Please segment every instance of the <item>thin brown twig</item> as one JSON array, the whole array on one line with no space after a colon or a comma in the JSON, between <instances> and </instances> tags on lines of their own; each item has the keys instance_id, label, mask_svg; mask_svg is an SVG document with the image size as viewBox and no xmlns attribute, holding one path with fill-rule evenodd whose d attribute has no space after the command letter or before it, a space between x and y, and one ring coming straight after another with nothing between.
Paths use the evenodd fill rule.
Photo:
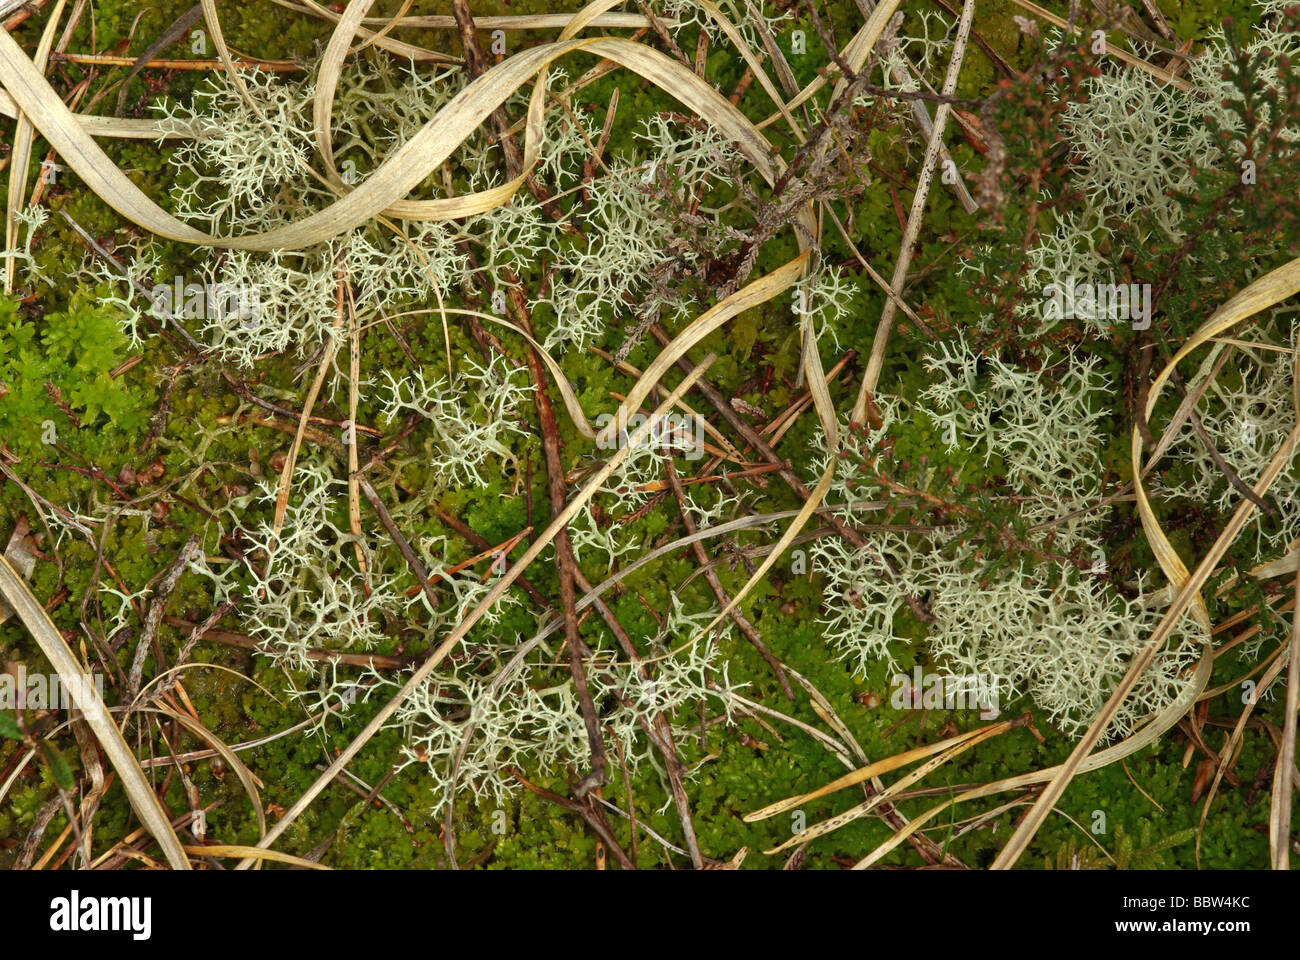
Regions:
<instances>
[{"instance_id":1,"label":"thin brown twig","mask_svg":"<svg viewBox=\"0 0 1300 960\"><path fill-rule=\"evenodd\" d=\"M624 869L633 870L635 866L618 843L607 821L597 807L590 803L577 801L561 796L528 781L517 768L509 767L505 771L531 792L565 809L578 814L590 825L600 840L604 842Z\"/></svg>"},{"instance_id":2,"label":"thin brown twig","mask_svg":"<svg viewBox=\"0 0 1300 960\"><path fill-rule=\"evenodd\" d=\"M200 637L223 645L258 652L269 653L266 642L245 634L212 628L204 629L211 616L203 623L166 615L161 622L179 629L192 631ZM307 650L304 655L308 659L324 662L335 662L355 666L379 669L400 669L408 667L419 658L409 656L401 657L378 654L361 654L343 653L327 650Z\"/></svg>"},{"instance_id":3,"label":"thin brown twig","mask_svg":"<svg viewBox=\"0 0 1300 960\"><path fill-rule=\"evenodd\" d=\"M781 662L765 644L757 630L739 609L732 609L730 615L739 630L767 662L779 681L788 700L795 699ZM665 475L679 506L679 514L689 536L697 533L697 525L692 517L682 484L670 459L665 459ZM719 603L725 608L732 606L732 598L723 586L715 569L709 565L709 558L701 540L692 543L692 549L699 563L705 566L705 578Z\"/></svg>"},{"instance_id":4,"label":"thin brown twig","mask_svg":"<svg viewBox=\"0 0 1300 960\"><path fill-rule=\"evenodd\" d=\"M692 819L689 802L684 785L685 771L677 751L668 719L661 713L654 718L653 727L643 724L649 739L664 759L671 792L678 812L688 853L695 868L700 869L704 865ZM649 681L649 675L632 641L607 604L598 597L592 602L644 681ZM575 584L586 593L590 593L593 588L580 571L575 569ZM614 740L622 758L621 748ZM632 832L635 838L635 824Z\"/></svg>"},{"instance_id":5,"label":"thin brown twig","mask_svg":"<svg viewBox=\"0 0 1300 960\"><path fill-rule=\"evenodd\" d=\"M581 798L593 788L606 782L606 757L599 719L587 682L583 660L583 645L578 633L578 623L575 607L574 572L577 567L566 526L559 530L554 540L569 663L591 748L592 770L575 788L575 795ZM529 343L527 355L535 386L534 399L541 427L552 513L557 515L564 509L567 499L567 488L559 449L560 443L558 426L547 391L549 381L541 358ZM530 314L522 289L512 276L509 300L518 324L529 336L533 336Z\"/></svg>"}]
</instances>

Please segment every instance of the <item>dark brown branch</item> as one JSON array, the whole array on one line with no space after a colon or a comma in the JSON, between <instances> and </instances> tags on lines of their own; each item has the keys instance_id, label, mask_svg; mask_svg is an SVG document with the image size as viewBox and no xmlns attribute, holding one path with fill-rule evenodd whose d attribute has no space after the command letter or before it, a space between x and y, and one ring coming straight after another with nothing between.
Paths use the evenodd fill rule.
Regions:
<instances>
[{"instance_id":1,"label":"dark brown branch","mask_svg":"<svg viewBox=\"0 0 1300 960\"><path fill-rule=\"evenodd\" d=\"M270 653L266 643L246 634L209 628L204 629L209 621L201 624L178 617L166 616L162 622L179 629L193 631L199 634L199 638L208 640L228 646L259 652ZM308 659L325 662L336 661L347 665L380 669L399 669L411 666L417 661L417 657L400 657L375 654L353 654L322 650L309 650L304 654Z\"/></svg>"},{"instance_id":2,"label":"dark brown branch","mask_svg":"<svg viewBox=\"0 0 1300 960\"><path fill-rule=\"evenodd\" d=\"M678 754L668 719L660 712L655 718L653 730L643 724L649 739L663 757L672 795L681 821L685 843L694 867L702 870L704 863L693 824L688 797L684 787L684 767ZM649 676L631 639L604 600L596 596L593 603L620 645L628 655L643 681L649 681ZM586 593L592 593L593 587L580 570L575 569L574 578L577 586ZM635 820L632 820L633 837L635 837Z\"/></svg>"},{"instance_id":3,"label":"dark brown branch","mask_svg":"<svg viewBox=\"0 0 1300 960\"><path fill-rule=\"evenodd\" d=\"M583 662L584 645L579 636L575 605L574 574L577 568L566 526L560 529L554 540L569 663L591 748L592 770L575 788L575 795L581 798L592 789L606 782L606 756L599 718L589 690ZM534 399L541 427L552 516L564 511L567 499L565 473L560 456L559 430L547 389L549 383L544 365L536 350L530 344L526 353L535 386ZM516 278L512 277L509 298L517 323L532 338L533 333L528 305Z\"/></svg>"},{"instance_id":4,"label":"dark brown branch","mask_svg":"<svg viewBox=\"0 0 1300 960\"><path fill-rule=\"evenodd\" d=\"M145 658L151 648L154 652L157 671L162 672L165 668L161 646L157 639L157 630L168 602L180 577L195 555L200 552L198 535L191 535L161 580L144 621L144 627L128 674L127 699L133 699L139 690Z\"/></svg>"},{"instance_id":5,"label":"dark brown branch","mask_svg":"<svg viewBox=\"0 0 1300 960\"><path fill-rule=\"evenodd\" d=\"M528 781L517 768L509 767L506 771L528 790L549 801L582 817L592 828L602 842L607 846L624 869L634 870L635 866L618 843L602 812L587 801L580 802L554 793Z\"/></svg>"},{"instance_id":6,"label":"dark brown branch","mask_svg":"<svg viewBox=\"0 0 1300 960\"><path fill-rule=\"evenodd\" d=\"M435 611L438 607L438 600L432 586L431 579L426 569L398 527L370 482L362 475L358 479L361 490L371 504L388 534L401 553L423 591L431 609Z\"/></svg>"}]
</instances>

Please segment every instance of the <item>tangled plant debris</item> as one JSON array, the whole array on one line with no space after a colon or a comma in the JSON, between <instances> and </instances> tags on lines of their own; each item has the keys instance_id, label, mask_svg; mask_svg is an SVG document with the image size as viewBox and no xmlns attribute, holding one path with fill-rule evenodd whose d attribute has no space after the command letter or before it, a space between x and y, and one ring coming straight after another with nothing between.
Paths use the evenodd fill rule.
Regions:
<instances>
[{"instance_id":1,"label":"tangled plant debris","mask_svg":"<svg viewBox=\"0 0 1300 960\"><path fill-rule=\"evenodd\" d=\"M1230 21L1199 4L1013 5L685 0L555 11L536 4L351 2L335 10L289 0L199 10L172 1L41 8L0 36L0 84L13 135L6 151L6 295L0 304L0 543L15 575L0 580L0 665L58 671L57 637L101 687L140 774L166 768L152 796L166 811L137 834L124 798L105 792L99 754L54 711L0 702L0 862L22 867L120 867L159 853L201 867L204 844L255 860L365 867L1256 866L1289 864L1298 663L1292 620L1300 533L1296 316L1300 247L1293 174L1300 144L1300 10L1278 0L1243 1ZM983 691L974 703L894 694L924 686Z\"/></svg>"}]
</instances>

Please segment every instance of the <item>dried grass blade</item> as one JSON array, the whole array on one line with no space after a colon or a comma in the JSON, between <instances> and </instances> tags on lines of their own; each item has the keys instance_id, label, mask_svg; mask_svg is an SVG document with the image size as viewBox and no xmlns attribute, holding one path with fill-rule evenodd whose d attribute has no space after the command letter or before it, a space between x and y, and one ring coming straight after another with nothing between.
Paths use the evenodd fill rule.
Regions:
<instances>
[{"instance_id":1,"label":"dried grass blade","mask_svg":"<svg viewBox=\"0 0 1300 960\"><path fill-rule=\"evenodd\" d=\"M59 676L77 709L81 711L119 776L136 813L160 845L173 869L188 870L190 866L169 817L92 684L85 682L85 672L42 606L6 560L0 555L0 593L21 619Z\"/></svg>"},{"instance_id":2,"label":"dried grass blade","mask_svg":"<svg viewBox=\"0 0 1300 960\"><path fill-rule=\"evenodd\" d=\"M6 219L6 249L14 252L17 248L17 216L21 212L26 196L28 170L34 138L33 126L26 115L19 113L11 150ZM66 0L59 0L39 41L32 67L42 72L47 66L49 55ZM6 259L4 290L7 295L12 292L16 266L16 260L12 252Z\"/></svg>"},{"instance_id":3,"label":"dried grass blade","mask_svg":"<svg viewBox=\"0 0 1300 960\"><path fill-rule=\"evenodd\" d=\"M87 187L126 218L157 235L188 243L246 250L300 249L321 243L386 211L410 219L455 219L504 203L515 187L513 182L482 194L431 201L398 202L442 163L515 91L557 59L580 50L608 59L636 72L685 104L737 145L768 183L773 183L774 169L771 146L755 126L715 89L684 66L642 44L615 38L591 38L538 46L520 53L476 78L409 140L392 153L364 182L326 208L290 224L267 231L235 237L211 236L181 222L148 197L109 159L14 40L0 30L0 81L19 107ZM405 216L414 203L423 204L424 214ZM540 125L538 111L530 108L529 126Z\"/></svg>"},{"instance_id":4,"label":"dried grass blade","mask_svg":"<svg viewBox=\"0 0 1300 960\"><path fill-rule=\"evenodd\" d=\"M933 743L914 748L859 768L813 791L782 800L743 816L744 822L754 822L768 818L843 789L854 786L862 782L962 744L981 735L986 728L979 728Z\"/></svg>"},{"instance_id":5,"label":"dried grass blade","mask_svg":"<svg viewBox=\"0 0 1300 960\"><path fill-rule=\"evenodd\" d=\"M811 826L775 847L765 851L768 855L778 853L794 845L805 843L831 832L869 813L881 805L887 803L900 793L963 752L986 740L1012 729L1017 723L1013 721L1003 721L971 732L966 736L952 739L939 755L930 759L886 788L872 795L850 809Z\"/></svg>"},{"instance_id":6,"label":"dried grass blade","mask_svg":"<svg viewBox=\"0 0 1300 960\"><path fill-rule=\"evenodd\" d=\"M271 861L280 862L306 869L325 871L333 869L317 862L277 851L243 845L187 845L182 849L193 856L214 857L239 857L255 859L261 861Z\"/></svg>"},{"instance_id":7,"label":"dried grass blade","mask_svg":"<svg viewBox=\"0 0 1300 960\"><path fill-rule=\"evenodd\" d=\"M1214 661L1212 647L1207 643L1192 679L1182 695L1154 718L1150 723L1124 741L1084 758L1075 773L1088 772L1118 761L1147 747L1175 725L1187 713L1209 681ZM855 865L854 869L865 869L873 865L902 843L913 833L930 820L959 803L1051 781L1065 770L1065 765L1058 765L1050 768L997 781L969 790L923 813Z\"/></svg>"},{"instance_id":8,"label":"dried grass blade","mask_svg":"<svg viewBox=\"0 0 1300 960\"><path fill-rule=\"evenodd\" d=\"M1140 430L1134 427L1132 441L1132 463L1137 506L1144 529L1163 563L1178 561L1166 571L1179 591L1143 650L1135 656L1124 677L1058 773L1043 792L991 867L1005 870L1015 863L1088 755L1161 645L1167 640L1179 618L1191 605L1208 631L1209 617L1198 591L1257 508L1255 503L1245 499L1191 576L1175 579L1182 564L1163 532L1142 484L1141 454L1143 442ZM1182 359L1213 337L1300 291L1300 257L1255 280L1216 311L1187 341L1152 382L1144 414L1149 420L1166 382ZM1297 424L1252 489L1261 498L1291 458L1300 428Z\"/></svg>"}]
</instances>

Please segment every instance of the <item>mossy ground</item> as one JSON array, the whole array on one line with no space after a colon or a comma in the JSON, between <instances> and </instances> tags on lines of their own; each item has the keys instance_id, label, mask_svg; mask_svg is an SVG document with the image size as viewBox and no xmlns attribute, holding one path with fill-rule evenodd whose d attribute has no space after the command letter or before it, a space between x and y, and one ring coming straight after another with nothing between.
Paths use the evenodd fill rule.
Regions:
<instances>
[{"instance_id":1,"label":"mossy ground","mask_svg":"<svg viewBox=\"0 0 1300 960\"><path fill-rule=\"evenodd\" d=\"M212 511L290 442L286 433L232 419L242 403L212 364L184 374L166 397L165 427L142 453L175 353L156 336L145 342L137 365L112 375L134 352L97 304L97 292L76 279L86 248L56 213L33 249L50 282L19 306L0 300L0 358L21 357L21 376L0 406L0 438L21 460L13 469L44 498L67 507L111 502L107 480L161 458L162 476L131 489L167 502L166 516L126 515L110 527L102 554L119 579L136 591L166 569L192 531L210 529L202 511L163 490L202 467L192 487ZM775 722L777 734L743 718L736 726L710 725L705 741L682 744L688 761L707 757L688 787L701 849L723 859L748 846L747 868L774 868L784 860L759 853L791 836L790 816L747 825L740 815L840 776L844 768L809 736ZM1171 735L1130 759L1076 779L1022 864L1041 865L1065 849L1089 850L1095 811L1104 811L1107 831L1093 838L1112 853L1137 848L1128 865L1191 867L1200 806L1190 801L1198 758L1184 766L1185 738ZM873 759L936 739L947 723L966 730L978 722L973 713L894 711L883 666L864 678L830 655L815 623L820 597L818 577L794 576L783 560L742 606L776 654L818 688ZM395 776L382 794L409 822L339 786L328 788L277 846L304 855L334 831L338 838L323 860L334 867L435 867L445 863L429 777L416 765ZM573 815L522 790L505 805L504 830L495 804L457 803L458 860L491 868L589 867L595 862L597 840ZM285 677L268 660L206 642L193 658L238 670L281 697L281 703L228 672L193 669L184 674L185 690L204 723L229 743L251 740L297 723L302 711L284 705ZM771 390L741 395L771 413L790 403L799 342L788 304L777 302L743 316L704 345L722 354L710 376L728 391L747 381L763 364L773 367ZM361 727L375 706L362 705L324 734L286 737L242 755L265 785L262 797L271 811L290 806ZM1065 758L1073 742L1040 722L1044 744L1023 729L989 741L926 779L929 786L983 782L1051 765ZM1218 801L1206 825L1200 863L1213 869L1267 864L1267 789L1246 803L1247 782ZM959 279L942 267L954 234L971 228L948 191L933 191L915 269L914 302L930 301L959 323L971 310ZM309 55L327 32L318 22L257 1L220 8L231 46L267 58ZM63 597L50 611L60 629L78 634L86 592L95 618L95 552L84 540L67 536L58 547L63 563L38 562L31 586L40 599ZM503 477L484 488L451 491L438 503L494 544L527 524L525 498ZM256 825L238 782L201 761L188 766L209 813L209 837L228 842L255 843ZM140 4L105 1L95 5L98 50L113 48L143 9L130 50L139 51L191 4L184 0ZM648 608L663 610L694 562L668 559L633 577L615 612L631 626L650 627ZM902 234L886 182L855 200L854 233L880 267L893 261ZM750 682L746 695L815 726L821 722L804 697L789 703L759 655L742 641L725 647L732 678ZM0 865L10 858L54 788L47 773L22 778L0 806ZM581 101L603 106L616 84L625 98L610 142L629 145L637 118L674 105L670 98L616 73L584 90ZM122 245L133 230L69 174L54 187L50 201L95 235ZM811 845L805 866L834 869L853 861L890 836L886 824L868 818ZM163 198L170 187L164 152L152 144L116 143L109 153L149 195ZM561 361L592 416L621 381L598 356L571 350ZM656 773L647 766L631 779L637 817L665 838L681 833ZM837 325L840 345L865 354L884 297L864 281L851 320ZM1229 8L1245 14L1248 3L1161 3L1181 37L1198 37ZM976 28L1015 63L1019 55L1012 3L982 2ZM375 738L350 767L368 785L383 779L398 756L400 734L389 730ZM114 787L96 817L96 847L103 850L132 826L124 795ZM1008 834L977 830L953 840L950 850L970 866L986 866ZM298 396L295 357L262 363L251 377L270 395ZM199 579L185 576L167 609L172 615L202 621L213 600ZM441 329L420 319L402 332L422 363L442 369ZM34 642L12 621L0 627L0 659L40 664ZM883 379L915 384L922 380L918 346L900 340ZM1236 767L1247 781L1274 756L1265 732L1251 730ZM0 483L0 536L33 510L17 485ZM362 377L404 362L393 339L368 338ZM958 93L978 97L996 81L992 65L974 52ZM744 65L721 45L713 47L707 72L727 90ZM816 448L816 422L810 413L787 435L780 450L789 457ZM899 456L943 456L928 424L917 423ZM554 11L544 0L473 4L476 13ZM839 793L801 811L809 825L845 808L853 800ZM794 254L793 239L776 239L764 253L758 268L773 268ZM204 76L177 72L164 78L169 94L183 99ZM821 61L811 38L809 55L790 59L801 84L813 78ZM790 491L773 482L761 495L764 510L794 507ZM640 866L663 866L666 858L658 843L638 837ZM408 535L439 534L463 542L430 511ZM569 467L581 462L588 446L562 421ZM559 595L552 568L536 564L528 574L548 595ZM50 398L47 380L82 414L78 430ZM523 609L505 614L501 631L529 631L533 618ZM183 275L203 253L174 244L173 265ZM1237 716L1238 696L1232 692L1211 704L1211 715ZM541 462L534 463L532 501L547 503ZM74 769L80 764L75 743L66 733L56 741ZM38 426L53 420L60 445L41 445ZM856 382L832 390L841 410L851 405ZM839 23L857 22L852 3L829 7ZM319 414L344 420L347 410L325 396ZM166 799L176 811L188 806L175 777ZM662 513L640 521L650 538L664 531ZM184 638L164 626L163 647L173 656ZM718 571L730 590L744 582L744 569ZM421 468L406 466L402 485L422 488ZM470 338L453 326L452 351L471 351ZM539 784L567 794L564 776L538 776ZM137 79L127 106L137 111L148 91ZM1280 724L1281 706L1273 701L1255 712ZM11 763L17 744L0 743L0 771ZM769 106L757 90L746 108L757 117ZM359 423L376 424L377 410L363 399ZM605 794L624 805L618 770ZM647 345L628 358L641 368L654 356ZM969 145L955 142L960 164L975 160ZM944 797L906 803L912 816ZM82 27L71 49L89 49L88 30ZM903 847L890 862L911 864L916 856ZM1121 465L1126 437L1117 437L1112 459ZM594 581L606 573L594 561L583 568ZM414 12L446 12L440 6L417 2ZM955 456L952 466L977 472L980 467ZM46 834L51 839L64 828L60 813ZM1233 679L1225 663L1211 683ZM1171 838L1180 842L1163 852L1150 849ZM47 149L38 139L33 168ZM118 651L125 666L134 643ZM437 40L458 51L453 36Z\"/></svg>"}]
</instances>

